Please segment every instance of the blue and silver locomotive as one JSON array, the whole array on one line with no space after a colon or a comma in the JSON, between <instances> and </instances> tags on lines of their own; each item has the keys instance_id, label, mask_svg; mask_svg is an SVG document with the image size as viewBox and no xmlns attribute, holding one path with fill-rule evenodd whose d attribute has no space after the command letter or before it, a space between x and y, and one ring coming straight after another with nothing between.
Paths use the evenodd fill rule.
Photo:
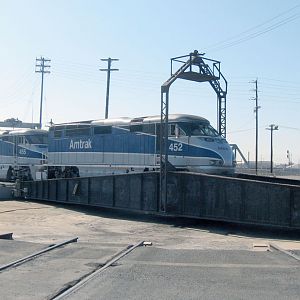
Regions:
<instances>
[{"instance_id":1,"label":"blue and silver locomotive","mask_svg":"<svg viewBox=\"0 0 300 300\"><path fill-rule=\"evenodd\" d=\"M46 130L34 129L20 129L18 130L12 130L4 131L0 136L0 178L3 180L13 181L18 178L24 180L35 180L41 177L35 177L39 174L41 175L45 168L47 151L48 151L48 133Z\"/></svg>"},{"instance_id":2,"label":"blue and silver locomotive","mask_svg":"<svg viewBox=\"0 0 300 300\"><path fill-rule=\"evenodd\" d=\"M138 118L121 118L54 125L50 127L48 139L48 178L95 176L107 173L124 173L159 169L160 139L160 116L150 116ZM181 114L169 115L168 153L169 161L176 169L217 174L230 174L234 172L235 164L234 156L231 148L225 139L221 137L206 119L197 116Z\"/></svg>"}]
</instances>

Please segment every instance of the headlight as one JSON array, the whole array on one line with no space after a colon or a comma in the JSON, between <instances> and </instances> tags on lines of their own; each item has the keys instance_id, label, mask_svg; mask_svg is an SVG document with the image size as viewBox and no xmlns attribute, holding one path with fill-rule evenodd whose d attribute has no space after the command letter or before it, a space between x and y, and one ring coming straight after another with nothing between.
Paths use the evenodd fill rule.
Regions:
<instances>
[{"instance_id":1,"label":"headlight","mask_svg":"<svg viewBox=\"0 0 300 300\"><path fill-rule=\"evenodd\" d=\"M211 166L222 166L224 164L223 160L210 160L209 163Z\"/></svg>"}]
</instances>

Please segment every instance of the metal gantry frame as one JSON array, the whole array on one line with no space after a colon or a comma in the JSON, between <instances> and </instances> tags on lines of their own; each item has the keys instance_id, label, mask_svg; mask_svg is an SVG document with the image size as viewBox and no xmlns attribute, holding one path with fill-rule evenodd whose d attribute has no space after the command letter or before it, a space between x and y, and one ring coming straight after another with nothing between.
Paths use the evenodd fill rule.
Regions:
<instances>
[{"instance_id":1,"label":"metal gantry frame","mask_svg":"<svg viewBox=\"0 0 300 300\"><path fill-rule=\"evenodd\" d=\"M198 82L209 82L217 95L218 107L218 131L221 136L226 137L226 106L227 82L220 70L220 62L212 59L204 58L204 54L195 50L195 51L187 55L175 57L171 59L171 76L161 87L161 112L160 129L158 133L160 137L160 209L167 213L167 182L168 172L171 166L168 160L168 152L169 148L168 137L168 125L169 103L169 90L171 85L179 78L186 80ZM179 63L181 65L176 72L173 73L174 65Z\"/></svg>"}]
</instances>

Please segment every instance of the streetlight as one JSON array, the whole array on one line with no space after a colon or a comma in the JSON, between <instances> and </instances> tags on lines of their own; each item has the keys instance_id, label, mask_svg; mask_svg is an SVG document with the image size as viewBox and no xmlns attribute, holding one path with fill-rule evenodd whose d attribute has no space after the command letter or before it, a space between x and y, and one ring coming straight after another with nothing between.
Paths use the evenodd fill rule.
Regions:
<instances>
[{"instance_id":1,"label":"streetlight","mask_svg":"<svg viewBox=\"0 0 300 300\"><path fill-rule=\"evenodd\" d=\"M278 130L278 125L276 125L272 124L268 126L270 127L265 129L272 131L271 132L271 162L270 169L271 175L273 172L273 132L274 130Z\"/></svg>"}]
</instances>

